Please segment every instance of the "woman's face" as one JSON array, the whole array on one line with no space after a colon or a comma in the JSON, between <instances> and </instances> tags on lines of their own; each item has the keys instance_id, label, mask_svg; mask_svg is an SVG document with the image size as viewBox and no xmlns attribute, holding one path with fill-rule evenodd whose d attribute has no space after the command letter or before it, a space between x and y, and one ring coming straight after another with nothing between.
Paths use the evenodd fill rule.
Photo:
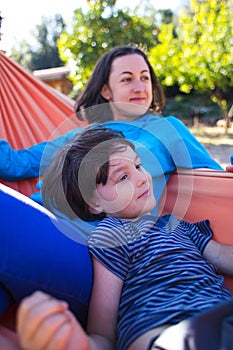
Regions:
<instances>
[{"instance_id":1,"label":"woman's face","mask_svg":"<svg viewBox=\"0 0 233 350\"><path fill-rule=\"evenodd\" d=\"M152 101L152 83L149 68L146 62L142 56L138 54L130 54L122 57L118 57L113 61L108 84L105 84L102 90L102 96L110 102L113 112L115 121L124 119L131 120L135 119L146 112L150 106Z\"/></svg>"}]
</instances>

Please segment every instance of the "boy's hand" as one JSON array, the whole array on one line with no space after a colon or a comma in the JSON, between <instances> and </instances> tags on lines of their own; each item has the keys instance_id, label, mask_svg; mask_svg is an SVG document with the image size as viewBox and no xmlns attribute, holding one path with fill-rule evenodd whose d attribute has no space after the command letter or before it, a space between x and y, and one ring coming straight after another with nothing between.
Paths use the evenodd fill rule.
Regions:
<instances>
[{"instance_id":1,"label":"boy's hand","mask_svg":"<svg viewBox=\"0 0 233 350\"><path fill-rule=\"evenodd\" d=\"M23 300L19 308L17 318L17 330L22 348L26 350L68 350L89 349L89 343L88 338L84 331L70 311L69 312L67 302L57 300L42 292L36 292Z\"/></svg>"}]
</instances>

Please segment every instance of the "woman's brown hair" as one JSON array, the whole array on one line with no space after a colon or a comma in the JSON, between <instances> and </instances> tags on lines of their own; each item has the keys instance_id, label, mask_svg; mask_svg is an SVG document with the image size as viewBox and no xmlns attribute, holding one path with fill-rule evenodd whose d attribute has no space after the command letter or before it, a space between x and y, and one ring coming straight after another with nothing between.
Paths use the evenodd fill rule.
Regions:
<instances>
[{"instance_id":1,"label":"woman's brown hair","mask_svg":"<svg viewBox=\"0 0 233 350\"><path fill-rule=\"evenodd\" d=\"M152 84L152 94L153 96L150 108L151 111L160 112L163 108L165 104L165 97L163 89L145 53L141 49L136 46L129 46L120 46L108 51L100 57L96 64L92 74L83 92L77 100L75 109L77 116L80 120L84 120L84 114L89 123L96 122L101 123L113 119L112 112L108 101L101 94L103 86L108 83L112 65L115 58L134 54L142 56L147 64L149 68ZM85 113L81 112L85 109ZM97 106L98 104L98 108L94 108Z\"/></svg>"}]
</instances>

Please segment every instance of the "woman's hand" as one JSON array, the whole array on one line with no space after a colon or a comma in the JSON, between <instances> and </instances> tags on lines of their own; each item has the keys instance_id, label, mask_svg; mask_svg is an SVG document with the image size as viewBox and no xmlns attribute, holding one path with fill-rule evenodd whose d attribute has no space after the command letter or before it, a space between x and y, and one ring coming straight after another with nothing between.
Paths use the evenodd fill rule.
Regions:
<instances>
[{"instance_id":1,"label":"woman's hand","mask_svg":"<svg viewBox=\"0 0 233 350\"><path fill-rule=\"evenodd\" d=\"M19 337L21 347L25 350L82 350L89 350L89 341L86 334L72 313L68 310L68 306L66 302L58 300L42 292L36 292L24 299L20 305L17 316L17 330Z\"/></svg>"}]
</instances>

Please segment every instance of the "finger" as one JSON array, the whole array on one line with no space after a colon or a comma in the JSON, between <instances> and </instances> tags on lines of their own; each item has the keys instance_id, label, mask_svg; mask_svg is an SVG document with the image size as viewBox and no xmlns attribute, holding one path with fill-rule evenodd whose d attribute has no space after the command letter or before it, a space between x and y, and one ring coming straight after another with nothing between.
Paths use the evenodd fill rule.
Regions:
<instances>
[{"instance_id":1,"label":"finger","mask_svg":"<svg viewBox=\"0 0 233 350\"><path fill-rule=\"evenodd\" d=\"M57 313L62 312L68 308L67 303L59 301L43 293L42 294L37 292L23 301L19 308L17 316L17 332L21 335L26 334L28 338L33 337L33 335L42 322L47 318Z\"/></svg>"},{"instance_id":2,"label":"finger","mask_svg":"<svg viewBox=\"0 0 233 350\"><path fill-rule=\"evenodd\" d=\"M31 295L31 296L24 298L20 305L18 309L17 316L17 324L20 328L20 326L22 322L28 315L30 313L34 310L42 311L43 310L39 308L43 306L43 305L47 305L50 301L57 299L51 297L51 296L42 292L36 292ZM64 308L64 309L68 308L68 307L67 303L63 301L59 301L58 304L53 304L56 305L60 308Z\"/></svg>"},{"instance_id":3,"label":"finger","mask_svg":"<svg viewBox=\"0 0 233 350\"><path fill-rule=\"evenodd\" d=\"M20 334L24 334L25 331L29 336L33 336L34 333L41 324L42 323L48 318L58 313L64 312L67 308L64 304L59 301L55 299L51 299L37 304L32 308L23 310L23 315L20 314L20 309L19 312L17 328L17 332Z\"/></svg>"},{"instance_id":4,"label":"finger","mask_svg":"<svg viewBox=\"0 0 233 350\"><path fill-rule=\"evenodd\" d=\"M68 343L71 332L72 326L70 321L65 312L63 312L58 314L52 315L45 319L36 330L29 338L26 333L22 334L20 341L22 347L26 350L34 350L32 349L40 350L44 349L48 350L49 348L58 350L66 348L67 343ZM61 342L59 346L54 346L61 338L63 337Z\"/></svg>"},{"instance_id":5,"label":"finger","mask_svg":"<svg viewBox=\"0 0 233 350\"><path fill-rule=\"evenodd\" d=\"M72 335L72 332L73 328L70 322L64 322L66 323L62 323L58 329L54 332L53 337L51 337L48 341L46 345L46 350L59 350L68 349L68 344ZM77 342L75 345L75 350L77 346Z\"/></svg>"},{"instance_id":6,"label":"finger","mask_svg":"<svg viewBox=\"0 0 233 350\"><path fill-rule=\"evenodd\" d=\"M51 299L51 296L42 292L38 291L36 291L29 296L24 298L22 302L20 304L18 309L17 318L17 323L20 323L22 318L24 318L27 314L28 310L30 310L35 306L43 301Z\"/></svg>"},{"instance_id":7,"label":"finger","mask_svg":"<svg viewBox=\"0 0 233 350\"><path fill-rule=\"evenodd\" d=\"M51 296L49 294L39 291L37 291L31 294L31 295L24 298L20 305L26 304L27 305L30 307L33 307L35 304L44 300L51 299Z\"/></svg>"}]
</instances>

